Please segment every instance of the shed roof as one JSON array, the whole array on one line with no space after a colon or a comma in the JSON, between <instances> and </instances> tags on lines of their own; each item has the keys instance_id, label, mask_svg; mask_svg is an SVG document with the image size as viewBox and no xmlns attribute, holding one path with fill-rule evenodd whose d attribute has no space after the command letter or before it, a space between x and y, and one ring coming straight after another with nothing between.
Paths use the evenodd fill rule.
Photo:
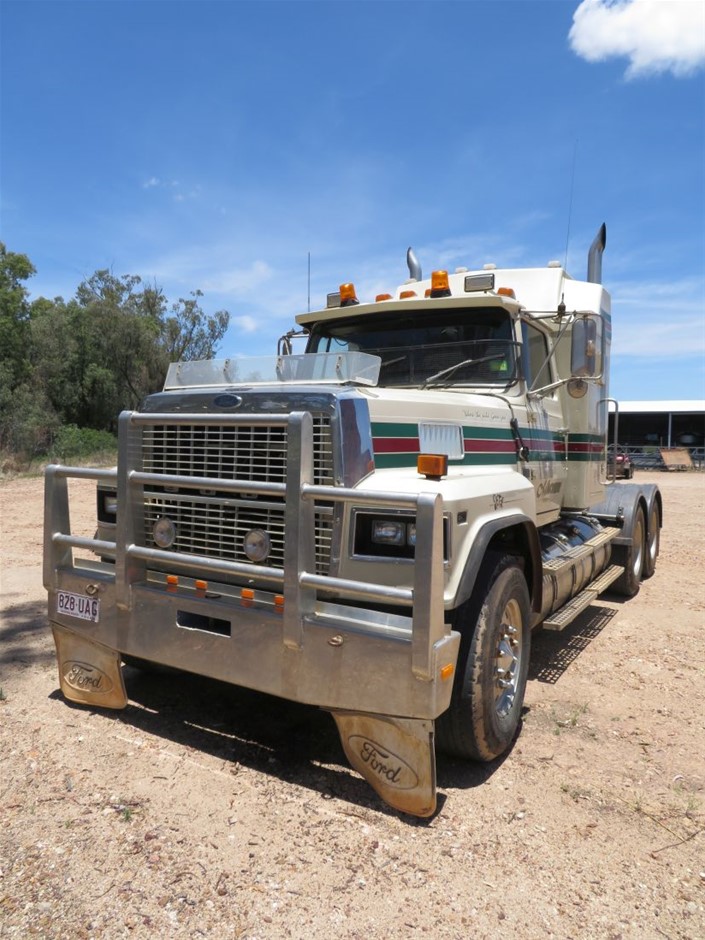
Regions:
<instances>
[{"instance_id":1,"label":"shed roof","mask_svg":"<svg viewBox=\"0 0 705 940\"><path fill-rule=\"evenodd\" d=\"M699 400L673 400L651 401L619 401L619 414L631 413L636 414L641 413L680 414L705 413L705 399ZM610 401L609 408L610 412L615 412L614 403Z\"/></svg>"}]
</instances>

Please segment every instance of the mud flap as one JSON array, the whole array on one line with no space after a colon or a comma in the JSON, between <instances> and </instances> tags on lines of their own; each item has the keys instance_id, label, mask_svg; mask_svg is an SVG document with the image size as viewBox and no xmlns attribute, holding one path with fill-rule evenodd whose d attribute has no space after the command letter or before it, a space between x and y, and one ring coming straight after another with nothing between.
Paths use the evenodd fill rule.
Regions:
<instances>
[{"instance_id":1,"label":"mud flap","mask_svg":"<svg viewBox=\"0 0 705 940\"><path fill-rule=\"evenodd\" d=\"M127 697L123 678L119 653L52 622L52 629L57 653L60 687L65 698L76 703L106 708L121 709L127 705Z\"/></svg>"},{"instance_id":2,"label":"mud flap","mask_svg":"<svg viewBox=\"0 0 705 940\"><path fill-rule=\"evenodd\" d=\"M375 716L354 712L333 711L344 751L353 768L363 776L385 802L397 810L421 817L431 816L436 810L436 770L434 744L434 724L432 720L395 718L384 716Z\"/></svg>"}]
</instances>

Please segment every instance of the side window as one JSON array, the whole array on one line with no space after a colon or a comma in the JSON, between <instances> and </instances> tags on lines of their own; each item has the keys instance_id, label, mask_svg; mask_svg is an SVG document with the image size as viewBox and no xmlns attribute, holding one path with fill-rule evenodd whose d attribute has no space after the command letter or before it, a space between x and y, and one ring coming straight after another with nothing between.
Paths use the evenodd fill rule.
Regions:
<instances>
[{"instance_id":1,"label":"side window","mask_svg":"<svg viewBox=\"0 0 705 940\"><path fill-rule=\"evenodd\" d=\"M546 336L532 324L522 321L522 328L523 346L522 353L522 363L526 382L529 389L542 387L551 384L550 364L546 362L549 350Z\"/></svg>"}]
</instances>

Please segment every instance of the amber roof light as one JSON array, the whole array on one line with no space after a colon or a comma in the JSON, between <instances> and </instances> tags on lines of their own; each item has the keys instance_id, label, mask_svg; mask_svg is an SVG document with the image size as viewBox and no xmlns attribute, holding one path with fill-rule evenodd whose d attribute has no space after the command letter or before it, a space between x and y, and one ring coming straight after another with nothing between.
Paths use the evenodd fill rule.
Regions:
<instances>
[{"instance_id":1,"label":"amber roof light","mask_svg":"<svg viewBox=\"0 0 705 940\"><path fill-rule=\"evenodd\" d=\"M431 277L431 289L430 296L434 298L451 296L451 292L449 286L448 272L444 270L433 271Z\"/></svg>"},{"instance_id":2,"label":"amber roof light","mask_svg":"<svg viewBox=\"0 0 705 940\"><path fill-rule=\"evenodd\" d=\"M353 305L357 305L359 302L356 296L355 288L353 283L340 284L340 303L341 307Z\"/></svg>"}]
</instances>

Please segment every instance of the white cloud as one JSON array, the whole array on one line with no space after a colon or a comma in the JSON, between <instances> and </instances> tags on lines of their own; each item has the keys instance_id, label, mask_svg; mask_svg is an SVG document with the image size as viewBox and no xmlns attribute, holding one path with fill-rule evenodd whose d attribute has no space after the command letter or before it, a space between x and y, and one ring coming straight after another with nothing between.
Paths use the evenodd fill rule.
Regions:
<instances>
[{"instance_id":1,"label":"white cloud","mask_svg":"<svg viewBox=\"0 0 705 940\"><path fill-rule=\"evenodd\" d=\"M271 280L274 274L273 270L267 262L260 260L255 260L246 268L226 270L213 275L205 281L203 289L212 292L246 296L256 294L260 291L263 284Z\"/></svg>"},{"instance_id":2,"label":"white cloud","mask_svg":"<svg viewBox=\"0 0 705 940\"><path fill-rule=\"evenodd\" d=\"M233 325L239 328L243 332L247 334L257 333L259 326L257 321L254 317L247 315L235 317L233 320Z\"/></svg>"},{"instance_id":3,"label":"white cloud","mask_svg":"<svg viewBox=\"0 0 705 940\"><path fill-rule=\"evenodd\" d=\"M700 0L583 0L575 12L569 38L571 46L578 55L590 62L596 62L615 57L627 57L630 61L625 75L630 78L670 71L677 77L685 76L705 66L705 4Z\"/></svg>"},{"instance_id":4,"label":"white cloud","mask_svg":"<svg viewBox=\"0 0 705 940\"><path fill-rule=\"evenodd\" d=\"M705 356L705 324L702 313L705 296L703 278L691 277L676 281L647 282L617 285L611 290L614 338L613 351L617 356L679 359Z\"/></svg>"}]
</instances>

